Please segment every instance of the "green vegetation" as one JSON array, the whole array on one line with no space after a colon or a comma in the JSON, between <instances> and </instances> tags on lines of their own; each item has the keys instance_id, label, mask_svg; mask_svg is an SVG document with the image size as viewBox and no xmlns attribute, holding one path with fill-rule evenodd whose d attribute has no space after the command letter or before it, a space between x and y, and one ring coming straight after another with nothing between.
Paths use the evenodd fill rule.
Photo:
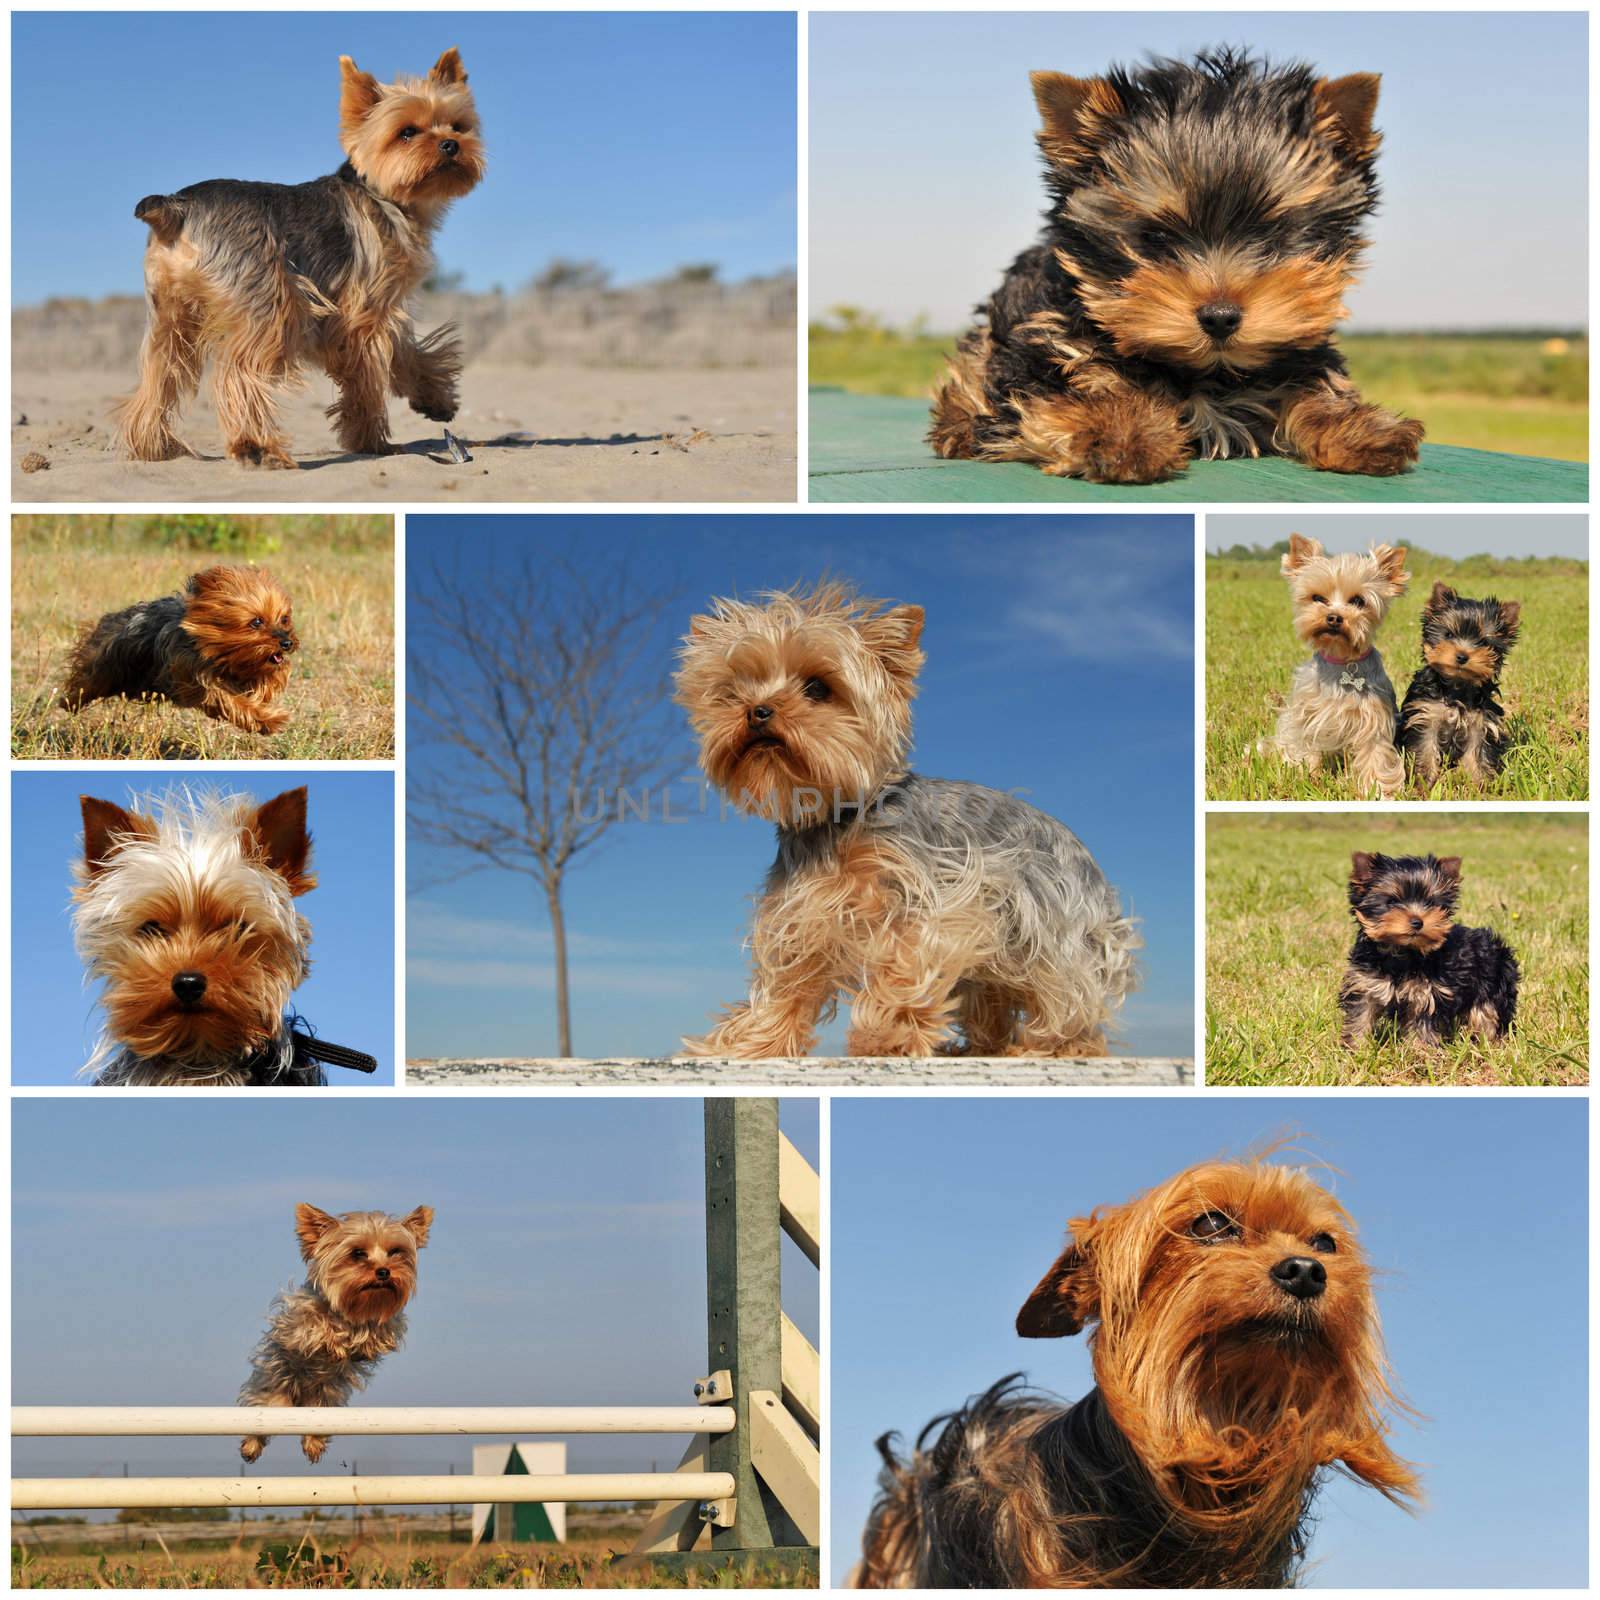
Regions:
<instances>
[{"instance_id":1,"label":"green vegetation","mask_svg":"<svg viewBox=\"0 0 1600 1600\"><path fill-rule=\"evenodd\" d=\"M1572 814L1411 813L1211 814L1206 818L1206 1083L1213 1086L1584 1085L1588 1078L1588 819ZM1353 934L1346 893L1350 855L1357 849L1396 854L1460 855L1464 858L1460 918L1465 924L1492 927L1512 944L1522 969L1517 1019L1511 1036L1488 1046L1462 1038L1431 1053L1410 1041L1372 1038L1353 1051L1340 1045L1337 989Z\"/></svg>"},{"instance_id":2,"label":"green vegetation","mask_svg":"<svg viewBox=\"0 0 1600 1600\"><path fill-rule=\"evenodd\" d=\"M1588 459L1588 359L1586 338L1552 334L1360 334L1341 339L1355 381L1369 398L1424 421L1429 442L1578 461ZM954 343L955 333L932 333L918 324L906 329L889 328L855 308L841 307L810 328L810 382L868 394L919 397L929 394Z\"/></svg>"},{"instance_id":3,"label":"green vegetation","mask_svg":"<svg viewBox=\"0 0 1600 1600\"><path fill-rule=\"evenodd\" d=\"M1489 594L1522 602L1520 638L1508 658L1501 687L1512 743L1498 781L1482 790L1457 769L1446 772L1427 798L1443 800L1488 799L1583 800L1588 794L1588 563L1561 559L1476 557L1457 563L1413 547L1406 563L1413 578L1406 592L1395 601L1378 635L1378 645L1399 699L1420 660L1420 613L1435 580L1443 579L1474 599ZM1288 590L1277 565L1287 540L1268 549L1232 550L1206 559L1206 796L1214 800L1350 800L1356 798L1342 771L1330 763L1318 773L1305 773L1257 750L1258 741L1270 736L1294 670L1308 654L1293 634ZM1390 524L1374 535L1402 540L1406 528Z\"/></svg>"}]
</instances>

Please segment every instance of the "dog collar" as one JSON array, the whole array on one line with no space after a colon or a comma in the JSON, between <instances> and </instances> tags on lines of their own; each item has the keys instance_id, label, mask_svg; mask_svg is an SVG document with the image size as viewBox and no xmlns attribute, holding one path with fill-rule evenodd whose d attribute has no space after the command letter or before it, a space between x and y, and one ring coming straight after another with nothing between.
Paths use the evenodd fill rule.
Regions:
<instances>
[{"instance_id":1,"label":"dog collar","mask_svg":"<svg viewBox=\"0 0 1600 1600\"><path fill-rule=\"evenodd\" d=\"M1322 661L1331 667L1342 667L1355 665L1368 659L1374 652L1370 646L1369 649L1361 655L1342 662L1331 659L1319 650L1317 654Z\"/></svg>"}]
</instances>

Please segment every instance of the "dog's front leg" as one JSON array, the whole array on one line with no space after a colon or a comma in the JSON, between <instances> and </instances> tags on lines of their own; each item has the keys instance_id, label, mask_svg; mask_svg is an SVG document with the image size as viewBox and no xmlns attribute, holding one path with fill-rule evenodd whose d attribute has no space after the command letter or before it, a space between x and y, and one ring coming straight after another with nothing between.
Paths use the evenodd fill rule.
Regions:
<instances>
[{"instance_id":1,"label":"dog's front leg","mask_svg":"<svg viewBox=\"0 0 1600 1600\"><path fill-rule=\"evenodd\" d=\"M412 410L432 421L447 423L455 418L459 406L458 385L461 363L460 342L454 325L444 325L420 340L409 325L396 335L390 378L393 392L408 403Z\"/></svg>"},{"instance_id":2,"label":"dog's front leg","mask_svg":"<svg viewBox=\"0 0 1600 1600\"><path fill-rule=\"evenodd\" d=\"M1317 469L1358 475L1391 476L1404 472L1416 464L1424 429L1420 422L1399 416L1375 404L1364 401L1347 378L1330 378L1315 389L1292 396L1283 407L1275 439L1284 454L1295 456Z\"/></svg>"},{"instance_id":3,"label":"dog's front leg","mask_svg":"<svg viewBox=\"0 0 1600 1600\"><path fill-rule=\"evenodd\" d=\"M327 371L339 390L338 398L326 411L342 448L353 454L381 455L391 453L387 407L391 370L395 347L394 330L388 323L375 326L342 329L329 342L325 357Z\"/></svg>"},{"instance_id":4,"label":"dog's front leg","mask_svg":"<svg viewBox=\"0 0 1600 1600\"><path fill-rule=\"evenodd\" d=\"M1155 483L1182 473L1192 454L1190 442L1175 403L1109 378L1092 385L1086 383L1065 393L1016 395L1011 402L1018 418L1013 442L1008 441L1005 458L1035 461L1047 475L1073 477L1096 483L1139 485ZM989 447L984 454L995 459L997 452Z\"/></svg>"}]
</instances>

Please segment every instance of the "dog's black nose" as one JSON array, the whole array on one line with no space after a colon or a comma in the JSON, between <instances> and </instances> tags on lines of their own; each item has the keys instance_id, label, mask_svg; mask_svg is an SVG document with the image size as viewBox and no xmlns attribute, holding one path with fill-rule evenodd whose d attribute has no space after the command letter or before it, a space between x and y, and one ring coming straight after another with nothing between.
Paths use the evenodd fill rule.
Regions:
<instances>
[{"instance_id":1,"label":"dog's black nose","mask_svg":"<svg viewBox=\"0 0 1600 1600\"><path fill-rule=\"evenodd\" d=\"M1306 1257L1289 1257L1277 1263L1269 1273L1279 1287L1299 1299L1315 1298L1323 1293L1326 1286L1326 1270L1320 1261Z\"/></svg>"},{"instance_id":2,"label":"dog's black nose","mask_svg":"<svg viewBox=\"0 0 1600 1600\"><path fill-rule=\"evenodd\" d=\"M458 141L451 139L441 141L439 148L442 154L452 158L459 153L460 147Z\"/></svg>"},{"instance_id":3,"label":"dog's black nose","mask_svg":"<svg viewBox=\"0 0 1600 1600\"><path fill-rule=\"evenodd\" d=\"M1243 320L1243 309L1233 302L1219 301L1203 305L1196 313L1196 318L1203 331L1212 338L1220 342L1229 338L1237 331Z\"/></svg>"},{"instance_id":4,"label":"dog's black nose","mask_svg":"<svg viewBox=\"0 0 1600 1600\"><path fill-rule=\"evenodd\" d=\"M1412 931L1421 931L1424 925L1422 918L1414 916L1410 918L1410 926Z\"/></svg>"},{"instance_id":5,"label":"dog's black nose","mask_svg":"<svg viewBox=\"0 0 1600 1600\"><path fill-rule=\"evenodd\" d=\"M1326 619L1326 626L1330 629L1338 629L1342 627L1342 615L1336 612L1328 612Z\"/></svg>"},{"instance_id":6,"label":"dog's black nose","mask_svg":"<svg viewBox=\"0 0 1600 1600\"><path fill-rule=\"evenodd\" d=\"M375 1272L376 1278L380 1281L387 1281L390 1277L390 1270L386 1267L378 1267Z\"/></svg>"},{"instance_id":7,"label":"dog's black nose","mask_svg":"<svg viewBox=\"0 0 1600 1600\"><path fill-rule=\"evenodd\" d=\"M748 716L750 722L757 725L766 723L773 717L774 711L772 707L765 705L760 705L749 709Z\"/></svg>"},{"instance_id":8,"label":"dog's black nose","mask_svg":"<svg viewBox=\"0 0 1600 1600\"><path fill-rule=\"evenodd\" d=\"M1457 651L1455 659L1457 664L1467 664L1469 657L1466 652Z\"/></svg>"},{"instance_id":9,"label":"dog's black nose","mask_svg":"<svg viewBox=\"0 0 1600 1600\"><path fill-rule=\"evenodd\" d=\"M198 1001L206 992L207 980L202 973L191 971L183 971L174 975L171 981L171 988L176 998L183 1004L192 1004Z\"/></svg>"}]
</instances>

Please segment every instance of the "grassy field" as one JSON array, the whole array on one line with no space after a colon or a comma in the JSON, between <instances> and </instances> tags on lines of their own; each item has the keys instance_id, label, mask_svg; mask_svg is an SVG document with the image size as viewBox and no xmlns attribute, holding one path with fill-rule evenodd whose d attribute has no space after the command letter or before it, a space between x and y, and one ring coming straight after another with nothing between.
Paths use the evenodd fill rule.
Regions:
<instances>
[{"instance_id":1,"label":"grassy field","mask_svg":"<svg viewBox=\"0 0 1600 1600\"><path fill-rule=\"evenodd\" d=\"M573 1538L563 1545L469 1546L426 1537L358 1539L329 1533L321 1539L285 1539L253 1534L226 1548L191 1549L156 1541L145 1547L108 1552L40 1553L13 1545L12 1584L13 1589L258 1589L458 1589L693 1588L706 1589L811 1587L775 1564L732 1557L707 1569L684 1572L651 1565L618 1570L614 1561L630 1547L631 1535L613 1542L596 1538Z\"/></svg>"},{"instance_id":2,"label":"grassy field","mask_svg":"<svg viewBox=\"0 0 1600 1600\"><path fill-rule=\"evenodd\" d=\"M1522 603L1521 630L1502 677L1502 697L1513 742L1498 780L1482 791L1456 768L1445 773L1428 796L1435 799L1511 798L1580 801L1588 795L1588 563L1561 559L1476 557L1458 563L1413 548L1408 557L1411 584L1392 606L1377 641L1399 699L1420 663L1420 614L1435 580L1444 579L1466 596L1517 599ZM1206 559L1206 795L1212 799L1356 799L1344 773L1330 764L1314 775L1287 766L1274 755L1257 753L1257 741L1270 735L1294 670L1308 655L1292 631L1288 586L1280 575L1278 553L1244 557L1212 556ZM1404 536L1392 526L1379 531L1390 538Z\"/></svg>"},{"instance_id":3,"label":"grassy field","mask_svg":"<svg viewBox=\"0 0 1600 1600\"><path fill-rule=\"evenodd\" d=\"M1547 339L1537 336L1373 335L1342 338L1352 376L1368 398L1424 421L1429 442L1575 461L1588 459L1588 368L1586 339ZM858 393L918 397L929 395L956 335L887 329L856 313L846 313L842 325L812 324L809 343L809 382L842 387Z\"/></svg>"},{"instance_id":4,"label":"grassy field","mask_svg":"<svg viewBox=\"0 0 1600 1600\"><path fill-rule=\"evenodd\" d=\"M383 759L394 754L394 555L392 518L379 516L297 515L274 517L90 515L23 515L12 520L12 754L19 759ZM56 707L68 652L83 626L107 612L176 591L190 574L209 565L253 563L266 567L285 585L292 599L300 647L285 700L293 720L279 735L259 737L166 703L95 702L74 716Z\"/></svg>"},{"instance_id":5,"label":"grassy field","mask_svg":"<svg viewBox=\"0 0 1600 1600\"><path fill-rule=\"evenodd\" d=\"M1212 814L1206 820L1206 1079L1207 1085L1506 1085L1581 1085L1588 1081L1588 819L1573 814L1339 814L1309 815ZM1337 989L1354 932L1346 895L1350 855L1357 849L1395 853L1463 856L1462 923L1495 928L1514 947L1522 978L1515 1027L1510 1037L1488 1047L1463 1039L1430 1053L1409 1042L1369 1040L1352 1052L1340 1046Z\"/></svg>"}]
</instances>

